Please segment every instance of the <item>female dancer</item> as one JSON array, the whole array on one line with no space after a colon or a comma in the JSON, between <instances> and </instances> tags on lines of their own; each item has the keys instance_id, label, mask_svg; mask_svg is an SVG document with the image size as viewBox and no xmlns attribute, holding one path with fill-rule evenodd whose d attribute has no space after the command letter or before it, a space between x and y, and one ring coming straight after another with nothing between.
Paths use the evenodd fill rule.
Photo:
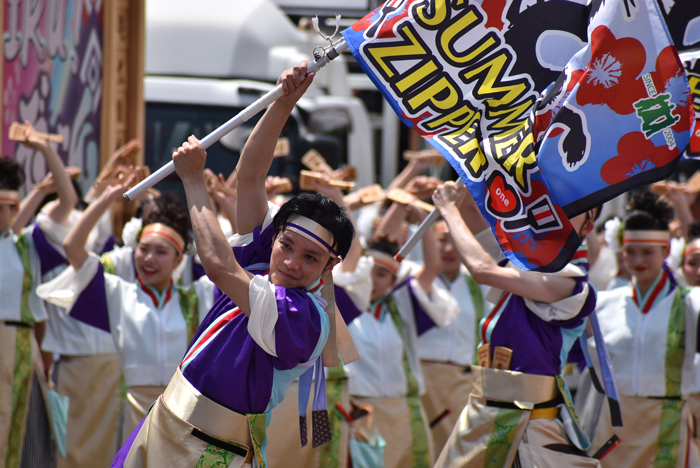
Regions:
<instances>
[{"instance_id":1,"label":"female dancer","mask_svg":"<svg viewBox=\"0 0 700 468\"><path fill-rule=\"evenodd\" d=\"M51 429L48 403L45 399L46 381L39 348L47 316L45 306L35 293L43 274L66 261L50 244L40 226L34 225L17 235L12 234L13 218L19 213L19 190L24 181L24 174L20 166L12 159L3 156L0 160L0 256L2 263L0 270L0 363L0 467L39 466L50 466L54 463L55 449L51 447ZM26 145L42 153L53 178L59 200L46 214L55 223L64 223L77 202L77 197L61 159L49 143L31 136Z\"/></svg>"},{"instance_id":2,"label":"female dancer","mask_svg":"<svg viewBox=\"0 0 700 468\"><path fill-rule=\"evenodd\" d=\"M624 428L611 428L609 411L602 410L594 435L594 446L601 446L615 433L621 440L621 444L607 455L603 462L606 466L625 467L669 467L698 466L697 452L689 441L693 436L693 419L686 404L694 376L694 358L696 351L698 314L700 310L700 289L679 288L664 260L669 254L669 236L668 223L673 217L673 208L650 192L641 192L635 196L623 227L622 259L632 276L628 285L613 290L600 292L596 308L601 328L615 372Z\"/></svg>"},{"instance_id":3,"label":"female dancer","mask_svg":"<svg viewBox=\"0 0 700 468\"><path fill-rule=\"evenodd\" d=\"M71 317L111 333L127 387L122 416L120 443L122 443L144 417L149 407L163 391L176 369L200 322L213 305L213 284L205 277L192 284L188 289L179 288L172 280L172 273L182 260L189 238L189 226L186 214L175 204L157 204L146 214L134 256L136 282L127 281L106 271L96 255L88 253L85 246L89 233L107 208L120 197L133 178L129 178L124 183L109 187L85 212L82 218L71 230L64 243L65 252L71 267L56 278L40 287L39 294L47 300L68 309Z\"/></svg>"},{"instance_id":4,"label":"female dancer","mask_svg":"<svg viewBox=\"0 0 700 468\"><path fill-rule=\"evenodd\" d=\"M384 464L387 468L402 467L426 467L432 465L434 458L427 418L420 400L426 389L418 354L418 337L433 327L448 325L460 309L457 302L446 290L432 287L439 268L435 233L431 230L424 236L422 244L425 262L411 275L401 277L400 265L394 258L399 246L388 238L398 238L400 229L412 206L394 203L387 211L379 223L375 236L382 236L369 243L364 255L371 267L370 305L360 310L352 300L338 300L338 305L362 357L359 361L346 365L349 391L356 404L371 406L376 429L386 442L384 449ZM354 458L360 453L352 453Z\"/></svg>"}]
</instances>

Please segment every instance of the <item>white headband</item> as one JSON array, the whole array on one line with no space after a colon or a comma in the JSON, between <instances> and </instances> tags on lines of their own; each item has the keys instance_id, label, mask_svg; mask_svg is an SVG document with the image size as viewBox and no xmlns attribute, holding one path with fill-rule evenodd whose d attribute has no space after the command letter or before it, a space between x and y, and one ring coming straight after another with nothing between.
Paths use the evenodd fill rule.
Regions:
<instances>
[{"instance_id":1,"label":"white headband","mask_svg":"<svg viewBox=\"0 0 700 468\"><path fill-rule=\"evenodd\" d=\"M398 274L399 266L399 262L390 255L380 251L370 249L365 252L365 255L374 259L375 264L384 268L392 272L395 276Z\"/></svg>"},{"instance_id":2,"label":"white headband","mask_svg":"<svg viewBox=\"0 0 700 468\"><path fill-rule=\"evenodd\" d=\"M0 204L19 204L19 191L15 190L9 190L3 189L5 190L0 190Z\"/></svg>"},{"instance_id":3,"label":"white headband","mask_svg":"<svg viewBox=\"0 0 700 468\"><path fill-rule=\"evenodd\" d=\"M623 230L623 244L648 245L668 245L670 238L670 233L666 230Z\"/></svg>"},{"instance_id":4,"label":"white headband","mask_svg":"<svg viewBox=\"0 0 700 468\"><path fill-rule=\"evenodd\" d=\"M338 257L338 252L332 246L334 239L333 235L324 227L312 220L304 216L297 214L290 216L285 224L285 228L295 232L307 238L322 248L334 259Z\"/></svg>"}]
</instances>

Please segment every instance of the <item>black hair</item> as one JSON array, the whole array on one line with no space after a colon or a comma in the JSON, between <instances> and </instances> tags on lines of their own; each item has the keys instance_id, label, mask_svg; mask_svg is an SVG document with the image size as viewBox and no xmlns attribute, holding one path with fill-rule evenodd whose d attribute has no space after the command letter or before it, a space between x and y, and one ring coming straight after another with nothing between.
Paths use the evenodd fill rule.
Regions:
<instances>
[{"instance_id":1,"label":"black hair","mask_svg":"<svg viewBox=\"0 0 700 468\"><path fill-rule=\"evenodd\" d=\"M339 256L343 258L347 255L355 235L355 229L347 213L329 198L321 194L315 193L306 193L292 198L282 206L273 219L273 224L276 236L281 234L287 221L291 215L296 214L309 218L328 230L333 236L333 248L338 252Z\"/></svg>"},{"instance_id":2,"label":"black hair","mask_svg":"<svg viewBox=\"0 0 700 468\"><path fill-rule=\"evenodd\" d=\"M674 210L671 204L665 200L660 199L660 197L647 189L635 192L627 207L629 212L624 221L624 229L629 230L667 230L668 226L674 215Z\"/></svg>"},{"instance_id":3,"label":"black hair","mask_svg":"<svg viewBox=\"0 0 700 468\"><path fill-rule=\"evenodd\" d=\"M19 190L22 185L25 181L25 174L22 168L14 159L7 157L0 157L0 189L7 190Z\"/></svg>"},{"instance_id":4,"label":"black hair","mask_svg":"<svg viewBox=\"0 0 700 468\"><path fill-rule=\"evenodd\" d=\"M143 219L143 227L155 223L161 223L173 229L181 236L185 243L185 252L191 242L190 227L190 223L183 203L181 199L172 193L165 193L153 200L152 209L148 210Z\"/></svg>"},{"instance_id":5,"label":"black hair","mask_svg":"<svg viewBox=\"0 0 700 468\"><path fill-rule=\"evenodd\" d=\"M156 206L155 200L157 198L151 195L148 195L143 199L138 202L138 205L134 214L134 217L141 218L143 219L150 210Z\"/></svg>"},{"instance_id":6,"label":"black hair","mask_svg":"<svg viewBox=\"0 0 700 468\"><path fill-rule=\"evenodd\" d=\"M367 246L367 250L375 250L389 255L393 257L399 252L400 248L398 244L386 236L381 236L370 240Z\"/></svg>"}]
</instances>

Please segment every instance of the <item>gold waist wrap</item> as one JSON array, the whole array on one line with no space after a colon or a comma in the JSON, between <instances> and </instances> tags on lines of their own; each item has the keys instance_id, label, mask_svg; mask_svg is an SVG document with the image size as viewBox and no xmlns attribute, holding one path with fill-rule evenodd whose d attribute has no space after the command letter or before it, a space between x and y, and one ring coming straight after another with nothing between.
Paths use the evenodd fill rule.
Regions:
<instances>
[{"instance_id":1,"label":"gold waist wrap","mask_svg":"<svg viewBox=\"0 0 700 468\"><path fill-rule=\"evenodd\" d=\"M248 420L246 416L231 410L211 400L203 395L186 380L178 368L163 395L163 402L174 414L200 430L216 438L226 441L230 441L245 446L248 450L252 450L252 444Z\"/></svg>"},{"instance_id":2,"label":"gold waist wrap","mask_svg":"<svg viewBox=\"0 0 700 468\"><path fill-rule=\"evenodd\" d=\"M491 400L510 402L523 409L533 409L534 404L542 403L555 399L560 393L555 377L481 367L472 365L472 394Z\"/></svg>"}]
</instances>

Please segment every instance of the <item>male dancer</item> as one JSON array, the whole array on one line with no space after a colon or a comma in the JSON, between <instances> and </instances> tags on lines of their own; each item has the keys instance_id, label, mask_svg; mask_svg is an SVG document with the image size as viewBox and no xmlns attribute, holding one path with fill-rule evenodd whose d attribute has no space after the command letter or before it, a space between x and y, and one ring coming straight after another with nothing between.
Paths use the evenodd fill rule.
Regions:
<instances>
[{"instance_id":1,"label":"male dancer","mask_svg":"<svg viewBox=\"0 0 700 468\"><path fill-rule=\"evenodd\" d=\"M335 204L322 195L305 195L294 198L280 208L267 202L265 179L272 160L275 143L295 104L312 82L313 74L307 74L306 63L284 72L280 78L285 94L271 105L250 136L239 161L236 214L238 233L233 252L223 234L211 206L203 176L206 153L193 136L173 154L176 169L184 184L198 253L207 274L223 293L201 325L169 386L118 454L113 466L141 467L152 466L186 467L223 465L236 468L248 464L265 467L265 428L270 411L282 400L289 383L316 365L316 383L323 377L321 354L329 334L329 318L320 303L321 275L329 273L349 249L354 233L350 218ZM322 405L314 405L314 438L324 423ZM318 385L315 401L321 401L325 386ZM260 274L252 275L246 268Z\"/></svg>"}]
</instances>

